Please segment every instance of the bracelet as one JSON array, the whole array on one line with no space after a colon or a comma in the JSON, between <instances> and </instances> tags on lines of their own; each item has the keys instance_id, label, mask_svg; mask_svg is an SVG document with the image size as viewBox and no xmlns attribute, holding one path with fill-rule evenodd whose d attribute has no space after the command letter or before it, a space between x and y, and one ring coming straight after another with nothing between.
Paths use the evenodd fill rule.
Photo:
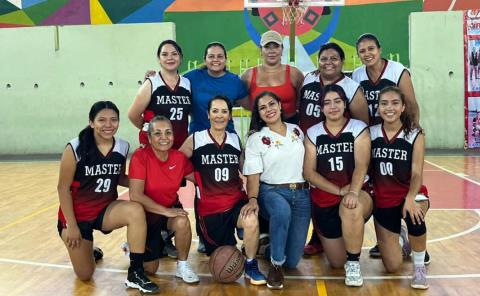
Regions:
<instances>
[{"instance_id":1,"label":"bracelet","mask_svg":"<svg viewBox=\"0 0 480 296\"><path fill-rule=\"evenodd\" d=\"M251 196L253 197L248 197L249 201L251 199L255 199L256 201L257 197L255 196Z\"/></svg>"},{"instance_id":2,"label":"bracelet","mask_svg":"<svg viewBox=\"0 0 480 296\"><path fill-rule=\"evenodd\" d=\"M351 193L357 196L358 198L359 195L360 194L354 191L350 191L347 193Z\"/></svg>"}]
</instances>

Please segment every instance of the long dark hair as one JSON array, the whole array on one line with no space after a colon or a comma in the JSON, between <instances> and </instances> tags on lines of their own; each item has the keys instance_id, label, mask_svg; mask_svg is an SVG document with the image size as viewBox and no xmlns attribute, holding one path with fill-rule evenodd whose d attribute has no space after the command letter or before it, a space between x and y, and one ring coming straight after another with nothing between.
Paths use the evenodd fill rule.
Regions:
<instances>
[{"instance_id":1,"label":"long dark hair","mask_svg":"<svg viewBox=\"0 0 480 296\"><path fill-rule=\"evenodd\" d=\"M405 98L405 97L404 93L400 90L400 88L393 86L388 86L390 87L386 87L380 91L379 96L379 100L380 100L382 96L386 93L392 92L397 94L400 98L402 102L405 106L405 110L401 113L400 119L403 125L403 130L406 138L414 129L418 128L422 131L420 132L423 132L422 128L417 124L415 123L414 119L414 115L411 111L410 105L408 103ZM382 122L383 124L383 120L382 118Z\"/></svg>"},{"instance_id":2,"label":"long dark hair","mask_svg":"<svg viewBox=\"0 0 480 296\"><path fill-rule=\"evenodd\" d=\"M347 109L348 105L348 100L346 96L346 94L343 88L340 86L336 84L329 84L324 87L324 94L322 99L320 103L320 105L323 109L324 105L324 98L328 92L334 92L338 94L340 98L344 101L346 107L345 110Z\"/></svg>"},{"instance_id":3,"label":"long dark hair","mask_svg":"<svg viewBox=\"0 0 480 296\"><path fill-rule=\"evenodd\" d=\"M374 42L379 50L381 47L380 43L378 39L374 34L370 33L366 33L359 36L356 42L356 49L358 53L358 48L359 44L365 40L370 40Z\"/></svg>"},{"instance_id":4,"label":"long dark hair","mask_svg":"<svg viewBox=\"0 0 480 296\"><path fill-rule=\"evenodd\" d=\"M326 120L326 117L323 112L324 104L324 99L327 93L332 92L333 92L337 93L339 97L343 100L345 104L344 115L349 112L348 103L348 99L344 90L340 85L334 84L329 84L324 87L324 93L322 98L321 99L320 105L322 109L322 113L320 119L320 121Z\"/></svg>"},{"instance_id":5,"label":"long dark hair","mask_svg":"<svg viewBox=\"0 0 480 296\"><path fill-rule=\"evenodd\" d=\"M88 124L78 135L79 140L79 144L76 150L77 155L82 159L88 159L88 157L94 153L96 149L96 145L94 137L94 130ZM113 102L109 101L99 101L94 103L91 108L89 114L89 121L93 122L97 114L101 111L105 109L111 109L116 113L119 119L119 111L117 107Z\"/></svg>"},{"instance_id":6,"label":"long dark hair","mask_svg":"<svg viewBox=\"0 0 480 296\"><path fill-rule=\"evenodd\" d=\"M157 50L157 57L160 57L160 54L163 46L168 44L173 46L175 49L179 54L182 59L183 57L183 53L181 48L177 42L173 40L169 39L162 41L159 46Z\"/></svg>"},{"instance_id":7,"label":"long dark hair","mask_svg":"<svg viewBox=\"0 0 480 296\"><path fill-rule=\"evenodd\" d=\"M261 130L262 128L266 126L266 123L262 120L260 116L258 107L258 103L260 99L266 96L269 96L279 103L281 103L281 101L279 97L274 93L269 91L264 91L266 92L262 92L255 97L254 104L252 110L252 112L250 126L248 135L250 135ZM281 120L284 121L284 119L283 108L281 111Z\"/></svg>"},{"instance_id":8,"label":"long dark hair","mask_svg":"<svg viewBox=\"0 0 480 296\"><path fill-rule=\"evenodd\" d=\"M215 41L208 44L207 45L204 51L204 55L203 57L205 61L208 53L208 51L211 47L215 47L215 46L219 47L223 50L226 61L227 59L227 52L225 47L221 42ZM208 68L205 64L202 68L202 69L206 69ZM227 67L225 66L223 70L223 71L227 71Z\"/></svg>"}]
</instances>

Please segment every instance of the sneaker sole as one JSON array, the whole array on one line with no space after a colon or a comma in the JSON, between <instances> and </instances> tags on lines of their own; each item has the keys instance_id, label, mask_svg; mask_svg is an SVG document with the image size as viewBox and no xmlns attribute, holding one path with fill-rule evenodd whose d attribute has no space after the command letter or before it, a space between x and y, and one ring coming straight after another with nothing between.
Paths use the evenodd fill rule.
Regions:
<instances>
[{"instance_id":1,"label":"sneaker sole","mask_svg":"<svg viewBox=\"0 0 480 296\"><path fill-rule=\"evenodd\" d=\"M363 280L360 282L353 282L347 283L345 280L345 285L349 287L359 287L363 286Z\"/></svg>"},{"instance_id":2,"label":"sneaker sole","mask_svg":"<svg viewBox=\"0 0 480 296\"><path fill-rule=\"evenodd\" d=\"M177 257L179 256L172 254L167 254L169 253L165 254L163 254L170 258L175 259L179 258Z\"/></svg>"},{"instance_id":3,"label":"sneaker sole","mask_svg":"<svg viewBox=\"0 0 480 296\"><path fill-rule=\"evenodd\" d=\"M148 294L158 294L160 291L160 289L151 291L143 288L138 285L127 280L125 280L125 285L128 289L129 288L137 289L143 293Z\"/></svg>"},{"instance_id":4,"label":"sneaker sole","mask_svg":"<svg viewBox=\"0 0 480 296\"><path fill-rule=\"evenodd\" d=\"M429 285L417 285L411 284L411 287L415 289L420 289L425 290L429 288Z\"/></svg>"},{"instance_id":5,"label":"sneaker sole","mask_svg":"<svg viewBox=\"0 0 480 296\"><path fill-rule=\"evenodd\" d=\"M177 274L175 276L178 278L182 279L184 282L190 284L199 283L199 279L197 280L190 281L183 279L183 277Z\"/></svg>"},{"instance_id":6,"label":"sneaker sole","mask_svg":"<svg viewBox=\"0 0 480 296\"><path fill-rule=\"evenodd\" d=\"M250 277L249 276L245 275L245 279L249 281L251 285L256 285L261 286L259 285L264 285L266 284L266 280L258 280L260 281L255 280Z\"/></svg>"},{"instance_id":7,"label":"sneaker sole","mask_svg":"<svg viewBox=\"0 0 480 296\"><path fill-rule=\"evenodd\" d=\"M283 289L283 284L279 286L272 286L267 283L267 287L270 289L276 290Z\"/></svg>"}]
</instances>

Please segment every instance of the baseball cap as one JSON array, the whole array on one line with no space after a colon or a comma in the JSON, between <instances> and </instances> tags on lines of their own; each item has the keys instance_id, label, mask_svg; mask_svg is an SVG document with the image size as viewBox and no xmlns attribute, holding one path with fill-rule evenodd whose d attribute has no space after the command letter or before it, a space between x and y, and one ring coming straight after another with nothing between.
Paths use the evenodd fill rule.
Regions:
<instances>
[{"instance_id":1,"label":"baseball cap","mask_svg":"<svg viewBox=\"0 0 480 296\"><path fill-rule=\"evenodd\" d=\"M262 34L260 42L260 44L262 47L271 42L281 45L283 44L283 39L281 35L278 32L271 30Z\"/></svg>"}]
</instances>

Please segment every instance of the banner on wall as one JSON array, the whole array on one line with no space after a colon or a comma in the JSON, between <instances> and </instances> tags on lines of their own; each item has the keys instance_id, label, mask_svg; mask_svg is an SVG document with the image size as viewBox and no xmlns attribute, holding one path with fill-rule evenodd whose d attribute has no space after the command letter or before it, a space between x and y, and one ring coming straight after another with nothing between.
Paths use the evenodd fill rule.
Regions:
<instances>
[{"instance_id":1,"label":"banner on wall","mask_svg":"<svg viewBox=\"0 0 480 296\"><path fill-rule=\"evenodd\" d=\"M465 82L465 99L464 103L465 107L465 149L480 148L480 9L476 9L474 10L468 10L464 12L464 48Z\"/></svg>"}]
</instances>

